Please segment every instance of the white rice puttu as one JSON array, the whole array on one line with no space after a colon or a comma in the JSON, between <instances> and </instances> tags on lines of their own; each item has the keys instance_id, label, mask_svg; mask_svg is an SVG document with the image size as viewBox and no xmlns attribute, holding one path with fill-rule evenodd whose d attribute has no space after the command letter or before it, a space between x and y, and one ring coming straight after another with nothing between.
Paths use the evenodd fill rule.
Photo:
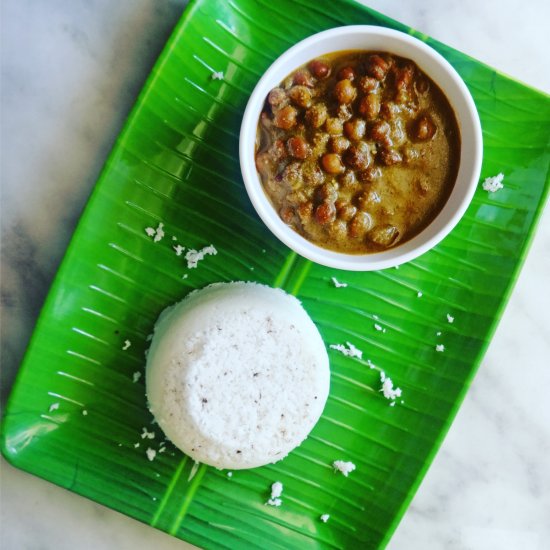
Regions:
<instances>
[{"instance_id":1,"label":"white rice puttu","mask_svg":"<svg viewBox=\"0 0 550 550\"><path fill-rule=\"evenodd\" d=\"M149 407L161 429L176 446L196 461L220 468L237 469L253 468L281 460L305 439L318 421L328 397L330 381L329 361L324 343L315 325L297 299L281 290L254 283L234 282L214 284L192 293L179 303L166 309L159 317L147 357L146 384Z\"/></svg>"}]
</instances>

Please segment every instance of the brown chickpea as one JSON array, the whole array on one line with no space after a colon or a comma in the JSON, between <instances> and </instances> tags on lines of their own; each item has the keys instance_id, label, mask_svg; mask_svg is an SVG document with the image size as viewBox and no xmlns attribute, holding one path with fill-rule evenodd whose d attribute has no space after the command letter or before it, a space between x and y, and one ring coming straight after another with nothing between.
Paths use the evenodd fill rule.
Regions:
<instances>
[{"instance_id":1,"label":"brown chickpea","mask_svg":"<svg viewBox=\"0 0 550 550\"><path fill-rule=\"evenodd\" d=\"M378 117L380 110L380 99L378 95L374 94L369 94L361 99L359 106L359 112L369 120L374 120Z\"/></svg>"},{"instance_id":2,"label":"brown chickpea","mask_svg":"<svg viewBox=\"0 0 550 550\"><path fill-rule=\"evenodd\" d=\"M395 69L395 86L398 91L403 90L408 90L413 80L415 70L413 65L407 62L403 67L399 67Z\"/></svg>"},{"instance_id":3,"label":"brown chickpea","mask_svg":"<svg viewBox=\"0 0 550 550\"><path fill-rule=\"evenodd\" d=\"M342 220L337 219L333 222L332 222L328 228L328 233L330 237L341 240L346 238L348 230L347 223Z\"/></svg>"},{"instance_id":4,"label":"brown chickpea","mask_svg":"<svg viewBox=\"0 0 550 550\"><path fill-rule=\"evenodd\" d=\"M280 209L279 213L280 217L286 224L290 224L293 221L294 217L294 209L288 206L285 206Z\"/></svg>"},{"instance_id":5,"label":"brown chickpea","mask_svg":"<svg viewBox=\"0 0 550 550\"><path fill-rule=\"evenodd\" d=\"M431 117L426 114L422 114L416 121L413 128L413 137L417 140L422 141L426 141L431 139L435 134L436 130L436 126Z\"/></svg>"},{"instance_id":6,"label":"brown chickpea","mask_svg":"<svg viewBox=\"0 0 550 550\"><path fill-rule=\"evenodd\" d=\"M360 142L355 145L350 146L350 147L346 152L344 156L345 162L352 168L359 170L365 170L370 164L371 160L371 156L370 151L368 145L364 142Z\"/></svg>"},{"instance_id":7,"label":"brown chickpea","mask_svg":"<svg viewBox=\"0 0 550 550\"><path fill-rule=\"evenodd\" d=\"M370 183L380 178L382 173L379 167L374 166L370 166L365 170L359 172L358 177L359 181L363 183Z\"/></svg>"},{"instance_id":8,"label":"brown chickpea","mask_svg":"<svg viewBox=\"0 0 550 550\"><path fill-rule=\"evenodd\" d=\"M318 187L315 194L318 201L323 202L335 202L338 196L338 190L337 185L333 182L329 182L331 183L326 183Z\"/></svg>"},{"instance_id":9,"label":"brown chickpea","mask_svg":"<svg viewBox=\"0 0 550 550\"><path fill-rule=\"evenodd\" d=\"M313 213L313 203L310 201L304 201L298 206L296 210L302 224L309 222L311 220Z\"/></svg>"},{"instance_id":10,"label":"brown chickpea","mask_svg":"<svg viewBox=\"0 0 550 550\"><path fill-rule=\"evenodd\" d=\"M287 185L294 189L300 186L303 180L301 163L297 162L292 162L287 165L283 171L282 176L282 181Z\"/></svg>"},{"instance_id":11,"label":"brown chickpea","mask_svg":"<svg viewBox=\"0 0 550 550\"><path fill-rule=\"evenodd\" d=\"M386 248L394 244L399 236L399 232L398 228L390 224L386 224L381 226L377 226L369 232L368 236L369 240L379 246Z\"/></svg>"},{"instance_id":12,"label":"brown chickpea","mask_svg":"<svg viewBox=\"0 0 550 550\"><path fill-rule=\"evenodd\" d=\"M337 214L338 218L346 222L351 220L357 212L357 208L350 203L344 200L340 199L335 202L335 205L337 209Z\"/></svg>"},{"instance_id":13,"label":"brown chickpea","mask_svg":"<svg viewBox=\"0 0 550 550\"><path fill-rule=\"evenodd\" d=\"M378 143L387 143L389 140L391 143L390 134L390 125L385 121L376 121L371 128L370 135L371 139Z\"/></svg>"},{"instance_id":14,"label":"brown chickpea","mask_svg":"<svg viewBox=\"0 0 550 550\"><path fill-rule=\"evenodd\" d=\"M331 70L330 66L326 62L319 60L314 60L309 63L308 67L315 77L321 79L326 79L330 76Z\"/></svg>"},{"instance_id":15,"label":"brown chickpea","mask_svg":"<svg viewBox=\"0 0 550 550\"><path fill-rule=\"evenodd\" d=\"M366 71L368 75L380 81L385 78L390 68L390 65L384 58L377 54L369 56L366 66Z\"/></svg>"},{"instance_id":16,"label":"brown chickpea","mask_svg":"<svg viewBox=\"0 0 550 550\"><path fill-rule=\"evenodd\" d=\"M346 170L344 173L339 176L339 181L341 186L346 188L353 187L357 185L357 180L355 174L352 170Z\"/></svg>"},{"instance_id":17,"label":"brown chickpea","mask_svg":"<svg viewBox=\"0 0 550 550\"><path fill-rule=\"evenodd\" d=\"M315 218L318 223L322 225L329 223L334 221L336 217L336 208L333 202L324 202L315 208Z\"/></svg>"},{"instance_id":18,"label":"brown chickpea","mask_svg":"<svg viewBox=\"0 0 550 550\"><path fill-rule=\"evenodd\" d=\"M356 76L355 71L351 66L344 66L338 73L338 80L342 80L347 79L353 82Z\"/></svg>"},{"instance_id":19,"label":"brown chickpea","mask_svg":"<svg viewBox=\"0 0 550 550\"><path fill-rule=\"evenodd\" d=\"M349 223L348 227L349 229L349 233L352 238L362 238L366 233L372 226L372 219L370 215L366 212L358 212Z\"/></svg>"},{"instance_id":20,"label":"brown chickpea","mask_svg":"<svg viewBox=\"0 0 550 550\"><path fill-rule=\"evenodd\" d=\"M269 92L267 100L269 104L273 107L283 106L287 101L287 95L285 91L280 87L276 87Z\"/></svg>"},{"instance_id":21,"label":"brown chickpea","mask_svg":"<svg viewBox=\"0 0 550 550\"><path fill-rule=\"evenodd\" d=\"M334 93L338 103L343 104L348 104L352 103L355 99L357 94L357 90L349 79L345 79L337 82L334 89Z\"/></svg>"},{"instance_id":22,"label":"brown chickpea","mask_svg":"<svg viewBox=\"0 0 550 550\"><path fill-rule=\"evenodd\" d=\"M369 94L378 90L380 84L378 80L372 77L364 76L359 79L359 89L365 94Z\"/></svg>"},{"instance_id":23,"label":"brown chickpea","mask_svg":"<svg viewBox=\"0 0 550 550\"><path fill-rule=\"evenodd\" d=\"M378 156L382 164L386 166L390 166L401 163L403 159L401 154L395 149L390 147L384 147L378 152Z\"/></svg>"},{"instance_id":24,"label":"brown chickpea","mask_svg":"<svg viewBox=\"0 0 550 550\"><path fill-rule=\"evenodd\" d=\"M339 155L330 153L324 155L321 159L321 164L326 173L333 174L338 174L344 171L344 167L342 163Z\"/></svg>"},{"instance_id":25,"label":"brown chickpea","mask_svg":"<svg viewBox=\"0 0 550 550\"><path fill-rule=\"evenodd\" d=\"M349 104L342 104L338 106L337 111L337 117L343 121L348 120L353 117L353 111Z\"/></svg>"},{"instance_id":26,"label":"brown chickpea","mask_svg":"<svg viewBox=\"0 0 550 550\"><path fill-rule=\"evenodd\" d=\"M296 72L293 77L293 84L301 86L306 86L311 89L315 84L315 80L309 71L303 69Z\"/></svg>"},{"instance_id":27,"label":"brown chickpea","mask_svg":"<svg viewBox=\"0 0 550 550\"><path fill-rule=\"evenodd\" d=\"M330 150L334 153L340 154L347 150L350 145L350 141L343 136L334 136L330 138L329 145Z\"/></svg>"},{"instance_id":28,"label":"brown chickpea","mask_svg":"<svg viewBox=\"0 0 550 550\"><path fill-rule=\"evenodd\" d=\"M295 158L303 160L308 156L309 152L309 147L306 141L303 137L299 136L294 136L289 138L287 142L287 146L289 154Z\"/></svg>"},{"instance_id":29,"label":"brown chickpea","mask_svg":"<svg viewBox=\"0 0 550 550\"><path fill-rule=\"evenodd\" d=\"M392 102L386 101L381 104L380 111L380 115L383 119L388 120L394 120L399 113L400 109L398 105Z\"/></svg>"},{"instance_id":30,"label":"brown chickpea","mask_svg":"<svg viewBox=\"0 0 550 550\"><path fill-rule=\"evenodd\" d=\"M312 106L306 113L306 121L310 127L315 128L320 128L325 122L327 118L327 106L323 103L319 103Z\"/></svg>"},{"instance_id":31,"label":"brown chickpea","mask_svg":"<svg viewBox=\"0 0 550 550\"><path fill-rule=\"evenodd\" d=\"M290 129L296 125L297 112L295 108L291 106L286 106L279 110L275 113L274 122L275 126L282 129L286 130Z\"/></svg>"},{"instance_id":32,"label":"brown chickpea","mask_svg":"<svg viewBox=\"0 0 550 550\"><path fill-rule=\"evenodd\" d=\"M313 187L319 185L324 181L325 177L324 173L319 166L315 163L316 164L311 164L302 170L304 183L309 187Z\"/></svg>"},{"instance_id":33,"label":"brown chickpea","mask_svg":"<svg viewBox=\"0 0 550 550\"><path fill-rule=\"evenodd\" d=\"M344 130L347 137L354 141L358 141L362 139L365 135L366 131L366 122L362 119L358 118L351 120L344 123Z\"/></svg>"},{"instance_id":34,"label":"brown chickpea","mask_svg":"<svg viewBox=\"0 0 550 550\"><path fill-rule=\"evenodd\" d=\"M297 106L303 108L310 108L312 101L312 96L311 91L308 87L304 86L294 86L289 90L288 95L293 103Z\"/></svg>"},{"instance_id":35,"label":"brown chickpea","mask_svg":"<svg viewBox=\"0 0 550 550\"><path fill-rule=\"evenodd\" d=\"M343 121L338 118L334 117L330 117L326 119L325 128L328 133L332 135L341 135L343 132Z\"/></svg>"}]
</instances>

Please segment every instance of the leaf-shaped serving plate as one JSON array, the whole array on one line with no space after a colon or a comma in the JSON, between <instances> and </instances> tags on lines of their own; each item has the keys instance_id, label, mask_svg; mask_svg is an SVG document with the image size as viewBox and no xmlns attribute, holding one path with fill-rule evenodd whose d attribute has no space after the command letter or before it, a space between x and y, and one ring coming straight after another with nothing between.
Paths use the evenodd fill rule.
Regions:
<instances>
[{"instance_id":1,"label":"leaf-shaped serving plate","mask_svg":"<svg viewBox=\"0 0 550 550\"><path fill-rule=\"evenodd\" d=\"M389 540L445 435L486 348L520 268L548 190L550 98L504 76L466 56L359 5L345 1L194 0L187 9L153 71L109 159L75 233L42 312L5 413L2 437L3 454L15 465L200 546L211 548L376 548ZM493 195L479 189L466 215L452 234L433 250L401 268L369 273L336 272L299 258L278 242L257 218L246 196L238 165L238 133L243 110L256 81L277 56L298 40L327 28L351 23L384 25L415 34L443 54L466 80L481 115L485 146L482 178L504 172L506 187ZM250 280L281 287L298 296L316 323L327 345L349 342L364 352L362 359L346 357L331 349L332 392L321 420L305 443L279 464L232 474L198 466L164 441L146 407L142 371L147 338L160 311L192 290L215 281ZM176 244L196 249L212 243L219 251L191 270L172 248ZM380 368L404 391L393 408L380 392ZM264 504L275 479L284 483L283 506L275 509ZM330 464L337 459L353 461L358 468L348 478L334 473ZM145 228L163 223L166 236L157 243L145 233ZM349 286L337 289L330 280L334 275ZM211 79L213 71L224 71L224 80ZM320 514L331 514L326 524L319 520ZM142 438L143 427L156 436ZM148 448L157 452L152 462L147 455Z\"/></svg>"}]
</instances>

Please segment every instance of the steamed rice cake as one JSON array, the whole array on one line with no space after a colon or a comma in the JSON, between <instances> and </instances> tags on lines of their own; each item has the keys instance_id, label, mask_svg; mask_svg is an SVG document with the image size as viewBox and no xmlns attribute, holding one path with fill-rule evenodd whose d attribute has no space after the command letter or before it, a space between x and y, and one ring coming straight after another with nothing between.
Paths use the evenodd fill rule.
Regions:
<instances>
[{"instance_id":1,"label":"steamed rice cake","mask_svg":"<svg viewBox=\"0 0 550 550\"><path fill-rule=\"evenodd\" d=\"M220 468L242 469L256 467L281 460L304 440L318 421L328 396L330 378L329 363L324 343L316 327L298 300L281 290L253 283L236 282L214 284L191 294L179 303L165 310L159 317L147 358L146 383L150 409L166 436L179 448L194 460Z\"/></svg>"}]
</instances>

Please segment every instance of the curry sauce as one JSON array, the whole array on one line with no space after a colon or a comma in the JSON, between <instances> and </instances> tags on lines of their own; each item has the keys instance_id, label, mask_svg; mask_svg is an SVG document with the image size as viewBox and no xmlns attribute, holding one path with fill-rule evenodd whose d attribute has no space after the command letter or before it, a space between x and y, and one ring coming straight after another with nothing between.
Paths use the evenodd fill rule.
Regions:
<instances>
[{"instance_id":1,"label":"curry sauce","mask_svg":"<svg viewBox=\"0 0 550 550\"><path fill-rule=\"evenodd\" d=\"M456 181L460 156L460 133L455 115L446 97L436 84L411 61L385 52L348 51L332 54L312 61L292 73L268 94L259 122L256 149L256 165L265 191L282 220L305 238L322 247L340 252L362 254L387 249L409 240L430 224L444 206Z\"/></svg>"}]
</instances>

